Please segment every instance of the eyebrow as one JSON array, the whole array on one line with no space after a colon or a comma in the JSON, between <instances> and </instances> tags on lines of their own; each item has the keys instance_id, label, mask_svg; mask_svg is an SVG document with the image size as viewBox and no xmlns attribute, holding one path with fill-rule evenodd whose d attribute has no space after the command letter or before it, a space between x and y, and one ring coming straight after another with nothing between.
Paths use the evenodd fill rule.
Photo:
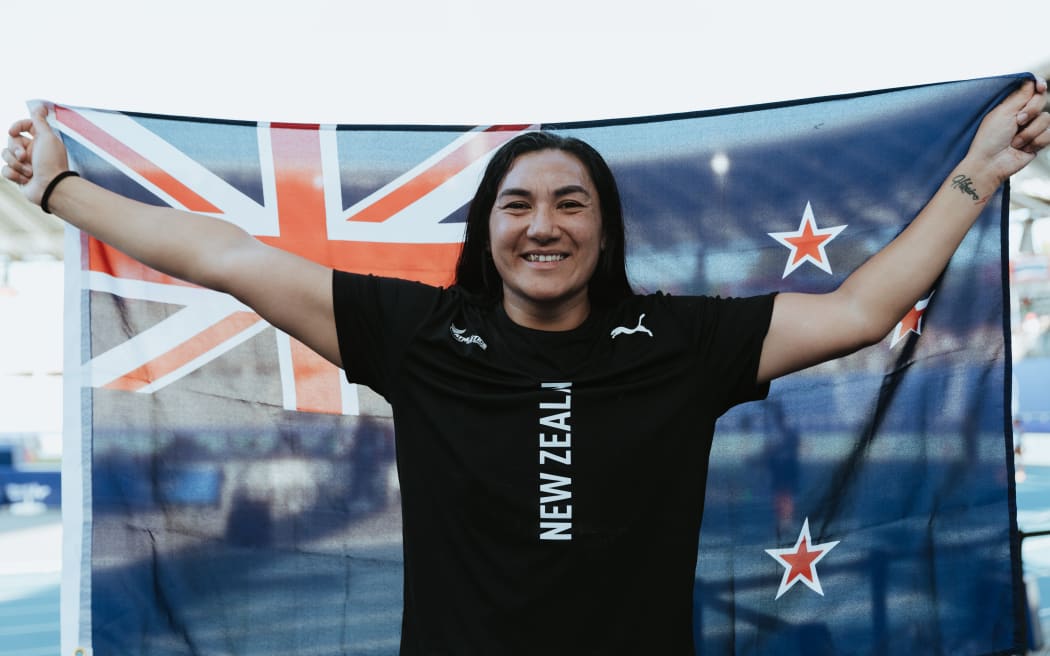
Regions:
<instances>
[{"instance_id":1,"label":"eyebrow","mask_svg":"<svg viewBox=\"0 0 1050 656\"><path fill-rule=\"evenodd\" d=\"M553 192L555 197L562 197L576 193L580 193L590 198L590 194L584 186L572 184L564 186L557 189ZM497 199L509 196L518 196L530 198L533 196L532 192L523 188L506 188L498 194Z\"/></svg>"}]
</instances>

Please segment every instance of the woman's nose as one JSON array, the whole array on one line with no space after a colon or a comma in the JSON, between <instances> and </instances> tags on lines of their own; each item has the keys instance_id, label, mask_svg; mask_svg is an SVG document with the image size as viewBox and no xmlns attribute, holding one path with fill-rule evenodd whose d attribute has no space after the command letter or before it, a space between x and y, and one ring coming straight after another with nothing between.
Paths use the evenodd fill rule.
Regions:
<instances>
[{"instance_id":1,"label":"woman's nose","mask_svg":"<svg viewBox=\"0 0 1050 656\"><path fill-rule=\"evenodd\" d=\"M557 227L553 216L549 208L542 206L537 208L531 218L528 229L527 236L532 239L543 242L553 240L557 235Z\"/></svg>"}]
</instances>

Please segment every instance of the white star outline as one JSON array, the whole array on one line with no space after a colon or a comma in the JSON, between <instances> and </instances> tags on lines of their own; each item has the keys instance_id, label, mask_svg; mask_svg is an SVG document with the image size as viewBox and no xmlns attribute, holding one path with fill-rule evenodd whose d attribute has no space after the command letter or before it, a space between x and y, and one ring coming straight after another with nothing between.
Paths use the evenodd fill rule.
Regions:
<instances>
[{"instance_id":1,"label":"white star outline","mask_svg":"<svg viewBox=\"0 0 1050 656\"><path fill-rule=\"evenodd\" d=\"M826 251L826 247L848 224L824 228L817 227L811 204L808 200L797 231L779 232L766 233L790 250L782 277L785 278L807 261L829 274L833 274ZM804 236L807 226L814 237L828 237L818 244L819 258L814 258L810 253L805 253L800 260L795 261L799 247L787 240Z\"/></svg>"},{"instance_id":2,"label":"white star outline","mask_svg":"<svg viewBox=\"0 0 1050 656\"><path fill-rule=\"evenodd\" d=\"M799 581L815 592L824 597L823 591L816 568L816 564L821 561L828 552L838 545L839 541L828 542L820 544L812 544L808 522L808 517L806 517L799 535L793 547L774 549L766 549L765 552L772 557L785 568L775 599L779 599ZM795 566L783 556L797 554L804 541L808 553L819 552L807 566L812 579L801 572L792 578L791 574Z\"/></svg>"},{"instance_id":3,"label":"white star outline","mask_svg":"<svg viewBox=\"0 0 1050 656\"><path fill-rule=\"evenodd\" d=\"M912 332L921 336L925 317L925 311L935 292L931 291L929 295L915 303L913 307L909 311L896 325L892 334L890 348L894 348L897 344L904 339ZM910 327L906 330L903 330L903 322L912 311L916 311L920 313L914 328Z\"/></svg>"}]
</instances>

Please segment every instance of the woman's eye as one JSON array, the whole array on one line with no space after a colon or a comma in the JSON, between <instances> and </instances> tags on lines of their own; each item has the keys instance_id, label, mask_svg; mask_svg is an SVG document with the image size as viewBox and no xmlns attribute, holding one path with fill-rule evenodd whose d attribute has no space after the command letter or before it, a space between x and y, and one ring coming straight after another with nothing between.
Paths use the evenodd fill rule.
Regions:
<instances>
[{"instance_id":1,"label":"woman's eye","mask_svg":"<svg viewBox=\"0 0 1050 656\"><path fill-rule=\"evenodd\" d=\"M521 201L513 201L504 205L504 209L511 210L524 210L528 208L528 206L525 202Z\"/></svg>"}]
</instances>

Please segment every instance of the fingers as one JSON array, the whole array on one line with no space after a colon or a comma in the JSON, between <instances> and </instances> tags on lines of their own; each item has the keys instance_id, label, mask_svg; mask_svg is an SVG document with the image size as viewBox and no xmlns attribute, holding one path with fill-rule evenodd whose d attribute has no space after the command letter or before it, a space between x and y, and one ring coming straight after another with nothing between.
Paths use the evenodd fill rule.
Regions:
<instances>
[{"instance_id":1,"label":"fingers","mask_svg":"<svg viewBox=\"0 0 1050 656\"><path fill-rule=\"evenodd\" d=\"M13 169L9 166L3 166L2 173L3 177L17 184L22 185L28 184L30 178L23 175Z\"/></svg>"},{"instance_id":2,"label":"fingers","mask_svg":"<svg viewBox=\"0 0 1050 656\"><path fill-rule=\"evenodd\" d=\"M23 119L12 124L8 131L8 147L16 156L21 157L28 144L32 130L32 123L31 119Z\"/></svg>"},{"instance_id":3,"label":"fingers","mask_svg":"<svg viewBox=\"0 0 1050 656\"><path fill-rule=\"evenodd\" d=\"M31 119L23 119L18 121L17 121L11 125L8 131L8 135L12 138L21 136L22 134L31 130L33 124Z\"/></svg>"},{"instance_id":4,"label":"fingers","mask_svg":"<svg viewBox=\"0 0 1050 656\"><path fill-rule=\"evenodd\" d=\"M1046 112L1047 102L1047 82L1038 76L1033 82L1026 83L1018 91L1021 96L1030 93L1016 115L1016 120L1019 130L1010 143L1013 148L1034 154L1050 143L1050 114Z\"/></svg>"},{"instance_id":5,"label":"fingers","mask_svg":"<svg viewBox=\"0 0 1050 656\"><path fill-rule=\"evenodd\" d=\"M7 148L2 151L2 159L5 165L2 174L9 179L20 184L27 184L34 178L34 172L49 173L57 167L59 172L67 167L65 152L57 135L48 124L49 104L38 102L31 105L29 117L15 122L9 127ZM41 154L45 155L40 159Z\"/></svg>"},{"instance_id":6,"label":"fingers","mask_svg":"<svg viewBox=\"0 0 1050 656\"><path fill-rule=\"evenodd\" d=\"M1045 104L1046 84L1040 77L1035 80L1029 80L1024 82L996 107L996 110L1003 112L1015 112L1018 116L1018 123L1022 123L1036 114L1032 110L1037 107L1041 111L1042 105L1037 99L1042 97ZM1027 113L1027 117L1021 118L1021 113Z\"/></svg>"},{"instance_id":7,"label":"fingers","mask_svg":"<svg viewBox=\"0 0 1050 656\"><path fill-rule=\"evenodd\" d=\"M47 103L40 102L31 107L30 117L15 122L9 127L7 147L0 154L0 158L4 164L0 173L3 177L24 186L22 191L34 202L38 202L30 188L39 186L49 181L56 174L69 167L66 152L59 138L47 122L50 107Z\"/></svg>"},{"instance_id":8,"label":"fingers","mask_svg":"<svg viewBox=\"0 0 1050 656\"><path fill-rule=\"evenodd\" d=\"M1014 138L1011 143L1012 148L1033 154L1050 144L1050 113L1042 112L1029 122L1025 126Z\"/></svg>"},{"instance_id":9,"label":"fingers","mask_svg":"<svg viewBox=\"0 0 1050 656\"><path fill-rule=\"evenodd\" d=\"M12 124L8 131L9 138L7 146L2 153L3 162L7 165L4 170L4 176L19 182L16 178L25 178L31 176L29 145L32 139L28 136L32 131L32 119L23 119ZM7 173L9 169L11 174Z\"/></svg>"},{"instance_id":10,"label":"fingers","mask_svg":"<svg viewBox=\"0 0 1050 656\"><path fill-rule=\"evenodd\" d=\"M1038 84L1032 87L1032 83L1027 84L1022 87L1022 92L1026 88L1031 89L1031 94L1017 112L1017 124L1022 125L1028 124L1029 120L1037 116L1044 111L1047 101L1046 82L1041 80L1037 80L1043 84L1040 92Z\"/></svg>"},{"instance_id":11,"label":"fingers","mask_svg":"<svg viewBox=\"0 0 1050 656\"><path fill-rule=\"evenodd\" d=\"M19 184L26 184L32 176L32 171L27 152L19 146L15 149L10 148L5 148L0 155L5 165L2 171L3 176Z\"/></svg>"}]
</instances>

